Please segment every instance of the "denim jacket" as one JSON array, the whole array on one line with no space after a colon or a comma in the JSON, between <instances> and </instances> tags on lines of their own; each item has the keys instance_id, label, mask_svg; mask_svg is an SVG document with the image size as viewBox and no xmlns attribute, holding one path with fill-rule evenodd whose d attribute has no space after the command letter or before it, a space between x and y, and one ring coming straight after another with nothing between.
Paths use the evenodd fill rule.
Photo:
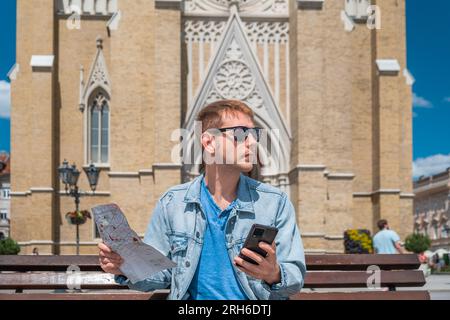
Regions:
<instances>
[{"instance_id":1,"label":"denim jacket","mask_svg":"<svg viewBox=\"0 0 450 320\"><path fill-rule=\"evenodd\" d=\"M259 224L278 227L279 231L275 240L277 257L281 273L281 282L270 286L263 281L247 275L233 266L239 282L249 299L286 299L291 295L300 291L303 285L306 269L303 246L296 220L295 212L292 204L285 193L276 188L249 178L241 173L237 193L237 202L230 214L225 231L225 242L231 262L238 255L253 224ZM145 291L171 288L169 299L176 300L189 298L188 288L194 276L201 253L206 223L206 217L199 200L202 175L190 182L170 188L158 201L144 238L144 242L154 247L173 261L177 263L177 267L162 271L140 282L134 284L120 277L116 277L117 282L124 285L128 285L130 289Z\"/></svg>"}]
</instances>

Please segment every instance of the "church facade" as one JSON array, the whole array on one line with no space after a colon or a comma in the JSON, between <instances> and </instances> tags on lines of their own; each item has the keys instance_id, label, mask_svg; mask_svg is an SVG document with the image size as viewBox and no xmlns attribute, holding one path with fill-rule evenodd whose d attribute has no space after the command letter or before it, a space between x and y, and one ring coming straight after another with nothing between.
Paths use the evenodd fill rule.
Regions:
<instances>
[{"instance_id":1,"label":"church facade","mask_svg":"<svg viewBox=\"0 0 450 320\"><path fill-rule=\"evenodd\" d=\"M66 222L65 213L74 210L74 200L67 195L58 177L58 168L65 159L80 169L92 163L102 169L96 192L91 192L86 176L82 173L79 180L80 188L85 191L81 201L81 209L112 202L117 203L124 211L132 228L143 236L156 200L171 186L190 180L199 174L199 160L195 151L195 114L208 103L220 99L240 99L254 109L257 126L277 132L269 138L273 151L259 150L264 161L255 171L255 178L278 187L287 193L294 205L306 252L319 253L343 252L343 232L350 228L363 228L375 233L377 220L384 217L403 238L413 230L412 155L412 78L407 69L406 50L405 1L377 0L257 0L230 1L216 0L18 0L17 62L9 74L12 84L11 141L11 236L22 245L22 253L31 253L35 247L42 254L70 254L75 252L75 228ZM95 253L99 239L93 222L89 220L80 229L81 253ZM188 133L180 145L180 131ZM177 153L179 145L183 147L183 157Z\"/></svg>"}]
</instances>

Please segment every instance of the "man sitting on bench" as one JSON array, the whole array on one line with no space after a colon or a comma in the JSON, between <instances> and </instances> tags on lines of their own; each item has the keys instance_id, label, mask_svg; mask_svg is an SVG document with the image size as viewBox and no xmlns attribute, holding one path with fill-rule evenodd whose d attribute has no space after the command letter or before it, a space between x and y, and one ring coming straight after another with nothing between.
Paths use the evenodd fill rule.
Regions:
<instances>
[{"instance_id":1,"label":"man sitting on bench","mask_svg":"<svg viewBox=\"0 0 450 320\"><path fill-rule=\"evenodd\" d=\"M225 100L213 103L200 111L197 120L202 126L201 144L207 157L214 161L205 161L205 172L191 182L170 188L158 201L146 233L144 241L157 249L177 263L177 267L160 272L143 281L133 284L121 274L120 267L123 259L104 244L99 245L101 266L104 271L116 275L116 281L133 289L143 291L171 288L169 299L231 299L235 300L256 299L286 299L291 295L300 291L303 285L306 270L303 246L297 225L294 207L285 193L274 187L249 178L245 173L251 172L256 156L256 145L260 140L261 128L255 128L253 111L244 103L234 100ZM241 247L254 223L278 228L278 233L272 245L260 241L259 247L268 254L264 256ZM253 264L239 257L239 252L258 263ZM235 156L230 162L230 152Z\"/></svg>"}]
</instances>

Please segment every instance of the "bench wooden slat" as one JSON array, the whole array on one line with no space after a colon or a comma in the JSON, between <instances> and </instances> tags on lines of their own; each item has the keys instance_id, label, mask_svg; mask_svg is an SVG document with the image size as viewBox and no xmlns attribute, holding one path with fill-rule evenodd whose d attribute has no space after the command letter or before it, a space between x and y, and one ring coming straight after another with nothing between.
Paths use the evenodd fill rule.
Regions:
<instances>
[{"instance_id":1,"label":"bench wooden slat","mask_svg":"<svg viewBox=\"0 0 450 320\"><path fill-rule=\"evenodd\" d=\"M69 266L74 265L79 267L83 271L101 271L98 255L89 255L45 256L22 256L0 256L0 271L16 271L20 272L33 271L66 271Z\"/></svg>"},{"instance_id":2,"label":"bench wooden slat","mask_svg":"<svg viewBox=\"0 0 450 320\"><path fill-rule=\"evenodd\" d=\"M70 288L70 284L75 285L74 281L78 278L82 289L97 290L120 290L114 293L55 293L50 295L38 293L28 294L14 294L6 296L0 294L0 299L14 299L18 297L26 299L44 299L103 300L154 299L150 292L146 294L129 291L128 287L116 284L111 276L103 272L100 267L97 255L89 255L77 256L0 256L0 290L14 290L18 293L24 290L45 290L66 289ZM396 255L372 255L316 254L306 256L307 272L304 288L367 288L367 280L374 275L366 272L369 266L375 265L382 270L380 274L381 281L380 286L385 287L422 287L426 282L423 272L416 269L421 265L416 254ZM322 299L387 299L430 299L428 291L405 291L389 292L371 291L369 292L326 292L300 293L292 298L321 300ZM76 266L80 268L81 274L67 274L68 266Z\"/></svg>"},{"instance_id":3,"label":"bench wooden slat","mask_svg":"<svg viewBox=\"0 0 450 320\"><path fill-rule=\"evenodd\" d=\"M430 295L428 291L392 291L382 292L379 291L375 292L331 292L309 293L299 293L294 295L290 297L290 300L430 300Z\"/></svg>"},{"instance_id":4,"label":"bench wooden slat","mask_svg":"<svg viewBox=\"0 0 450 320\"><path fill-rule=\"evenodd\" d=\"M43 273L5 273L0 276L0 289L29 289L33 290L42 289L64 289L68 287L68 284L74 283L75 276L64 273ZM304 288L342 288L367 287L367 279L372 275L365 272L357 271L340 272L340 271L316 271L307 273ZM380 271L381 282L381 286L418 287L425 285L425 278L422 271L407 270L403 271ZM81 273L82 280L81 285L81 289L127 289L127 287L116 284L107 274L97 273Z\"/></svg>"},{"instance_id":5,"label":"bench wooden slat","mask_svg":"<svg viewBox=\"0 0 450 320\"><path fill-rule=\"evenodd\" d=\"M306 273L304 288L342 288L367 287L367 280L372 274L360 271L350 271L346 272L334 271L314 271ZM402 271L380 271L381 284L380 285L384 287L394 286L405 287L419 287L425 285L426 281L422 271L408 270Z\"/></svg>"},{"instance_id":6,"label":"bench wooden slat","mask_svg":"<svg viewBox=\"0 0 450 320\"><path fill-rule=\"evenodd\" d=\"M142 293L34 293L12 294L0 294L0 300L88 300L90 301L101 300L167 300L168 292L156 292Z\"/></svg>"},{"instance_id":7,"label":"bench wooden slat","mask_svg":"<svg viewBox=\"0 0 450 320\"><path fill-rule=\"evenodd\" d=\"M152 293L57 293L53 294L49 293L41 294L43 293L5 294L0 294L0 300L93 300L154 300L164 300L168 297L168 292L156 292ZM431 295L426 291L390 291L388 292L331 292L309 293L299 293L290 297L290 300L429 300Z\"/></svg>"},{"instance_id":8,"label":"bench wooden slat","mask_svg":"<svg viewBox=\"0 0 450 320\"><path fill-rule=\"evenodd\" d=\"M360 270L366 270L369 266L374 265L378 266L381 270L409 270L418 269L420 265L420 262L417 255L413 254L397 254L393 255L373 254L333 254L321 255L317 254L315 255L306 255L305 259L308 270L351 270L355 271Z\"/></svg>"},{"instance_id":9,"label":"bench wooden slat","mask_svg":"<svg viewBox=\"0 0 450 320\"><path fill-rule=\"evenodd\" d=\"M0 289L11 290L11 289L34 290L68 289L68 285L72 285L74 288L76 283L81 283L80 289L100 289L104 290L111 289L115 290L120 289L128 289L128 287L116 284L110 275L105 273L80 273L77 281L77 275L69 275L65 273L45 272L32 272L28 273L3 273L0 277Z\"/></svg>"},{"instance_id":10,"label":"bench wooden slat","mask_svg":"<svg viewBox=\"0 0 450 320\"><path fill-rule=\"evenodd\" d=\"M381 270L409 270L418 269L420 265L419 259L416 254L390 255L362 254L361 255L341 254L329 254L325 255L306 255L306 263L308 270L366 270L368 266L374 265L378 266ZM0 256L0 271L17 271L21 272L32 271L66 271L69 265L74 265L79 266L82 271L101 271L97 255L69 255L67 256Z\"/></svg>"}]
</instances>

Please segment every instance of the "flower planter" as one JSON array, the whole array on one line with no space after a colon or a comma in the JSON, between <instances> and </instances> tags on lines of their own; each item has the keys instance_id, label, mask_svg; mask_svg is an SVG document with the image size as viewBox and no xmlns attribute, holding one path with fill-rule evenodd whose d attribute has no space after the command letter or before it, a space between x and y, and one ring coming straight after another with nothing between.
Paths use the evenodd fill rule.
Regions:
<instances>
[{"instance_id":1,"label":"flower planter","mask_svg":"<svg viewBox=\"0 0 450 320\"><path fill-rule=\"evenodd\" d=\"M77 211L79 212L73 211L75 212L70 212L66 213L65 217L69 224L74 225L81 225L85 223L89 217L90 220L91 216L89 212L90 211L84 210L82 211Z\"/></svg>"}]
</instances>

